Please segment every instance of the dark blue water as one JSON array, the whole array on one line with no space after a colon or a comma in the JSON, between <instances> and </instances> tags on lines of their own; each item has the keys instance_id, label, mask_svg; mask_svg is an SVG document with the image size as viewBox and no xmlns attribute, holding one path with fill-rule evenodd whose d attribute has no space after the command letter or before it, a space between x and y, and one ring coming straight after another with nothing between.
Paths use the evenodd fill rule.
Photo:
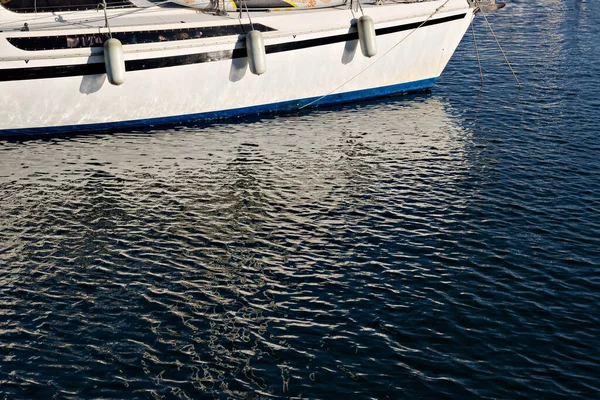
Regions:
<instances>
[{"instance_id":1,"label":"dark blue water","mask_svg":"<svg viewBox=\"0 0 600 400\"><path fill-rule=\"evenodd\" d=\"M432 93L301 113L155 131L93 135L0 143L0 394L6 399L55 398L219 398L397 399L402 398L590 399L600 397L600 108L600 1L518 1L489 18L524 87L519 91L481 17L475 23L485 82L482 87L470 31Z\"/></svg>"}]
</instances>

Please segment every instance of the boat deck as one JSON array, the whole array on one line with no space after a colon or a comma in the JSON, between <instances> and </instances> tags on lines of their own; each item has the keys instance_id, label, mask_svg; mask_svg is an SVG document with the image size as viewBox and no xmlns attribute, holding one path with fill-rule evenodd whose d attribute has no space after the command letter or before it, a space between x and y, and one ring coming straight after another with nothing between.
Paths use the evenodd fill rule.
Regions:
<instances>
[{"instance_id":1,"label":"boat deck","mask_svg":"<svg viewBox=\"0 0 600 400\"><path fill-rule=\"evenodd\" d=\"M132 3L137 7L112 9L107 10L109 28L117 30L121 27L142 27L150 29L163 28L167 25L182 24L182 23L200 26L213 25L230 25L236 21L243 23L249 23L248 12L229 12L223 15L214 11L207 11L181 6L171 2L153 2L146 0L133 0ZM104 29L106 25L105 17L102 10L91 10L35 13L14 13L0 7L0 32L15 31L22 31L26 23L30 34L36 31L83 29L87 28ZM249 13L252 21L264 20L276 22L278 16L286 15L286 23L280 27L289 31L289 23L296 18L288 18L292 15L298 15L299 24L310 27L314 21L321 19L315 16L326 14L329 21L336 19L337 13L347 26L347 17L350 5L346 4L338 7L311 9L275 9L260 11L254 10ZM379 10L397 7L399 2L395 1L377 5L373 2L361 4L364 11L374 8ZM408 0L406 6L418 8L423 2L416 3L412 0ZM306 18L308 14L317 18ZM361 15L359 10L356 15Z\"/></svg>"},{"instance_id":2,"label":"boat deck","mask_svg":"<svg viewBox=\"0 0 600 400\"><path fill-rule=\"evenodd\" d=\"M200 25L207 24L229 24L240 19L244 23L248 22L248 16L246 12L240 13L231 11L224 15L213 11L206 11L185 7L172 3L164 2L157 5L144 0L135 0L136 8L109 9L107 12L109 27L114 28L125 26L153 26L169 24L191 23ZM71 11L48 13L13 13L0 7L0 32L15 31L20 31L26 22L30 31L82 28L104 28L106 24L103 10L93 10ZM283 13L287 15L299 13L305 17L307 13L315 13L325 11L329 13L336 10L349 10L347 5L333 8L309 10L251 11L250 19L261 19L271 17Z\"/></svg>"}]
</instances>

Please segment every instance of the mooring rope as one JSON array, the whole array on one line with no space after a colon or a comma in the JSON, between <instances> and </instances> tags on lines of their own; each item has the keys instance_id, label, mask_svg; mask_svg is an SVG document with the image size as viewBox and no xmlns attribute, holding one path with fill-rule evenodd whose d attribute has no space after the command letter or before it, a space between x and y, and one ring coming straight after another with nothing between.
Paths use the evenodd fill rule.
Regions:
<instances>
[{"instance_id":1,"label":"mooring rope","mask_svg":"<svg viewBox=\"0 0 600 400\"><path fill-rule=\"evenodd\" d=\"M513 75L519 88L523 88L519 81L516 74L511 65L498 39L488 19L487 18L486 13L479 7L480 11L486 22L489 29L492 34L505 60L505 61ZM478 2L477 0L477 5L479 6L479 0Z\"/></svg>"},{"instance_id":2,"label":"mooring rope","mask_svg":"<svg viewBox=\"0 0 600 400\"><path fill-rule=\"evenodd\" d=\"M483 83L484 81L483 73L481 64L480 59L477 43L474 28L474 19L471 23L471 26L473 37L475 48L478 65L479 69L481 82Z\"/></svg>"},{"instance_id":3,"label":"mooring rope","mask_svg":"<svg viewBox=\"0 0 600 400\"><path fill-rule=\"evenodd\" d=\"M450 0L446 0L445 2L434 11L418 26L411 31L404 37L387 51L362 70L334 89L322 96L298 108L303 109L312 105L318 102L324 98L332 94L362 74L385 57L409 37L426 23L446 5Z\"/></svg>"}]
</instances>

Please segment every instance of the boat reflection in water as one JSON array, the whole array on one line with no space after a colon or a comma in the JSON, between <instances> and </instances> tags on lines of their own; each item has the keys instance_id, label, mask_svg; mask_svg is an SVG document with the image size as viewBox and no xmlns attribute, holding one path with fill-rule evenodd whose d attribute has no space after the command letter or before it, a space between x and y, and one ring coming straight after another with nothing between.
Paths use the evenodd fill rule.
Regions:
<instances>
[{"instance_id":1,"label":"boat reflection in water","mask_svg":"<svg viewBox=\"0 0 600 400\"><path fill-rule=\"evenodd\" d=\"M17 361L35 354L38 361L11 367L14 390L84 395L176 394L194 397L201 393L239 397L247 394L297 396L305 392L321 397L363 389L366 381L372 394L393 390L398 371L377 367L381 362L394 364L402 351L381 332L388 325L370 321L402 318L410 304L428 293L417 278L429 275L428 284L452 279L453 268L443 264L425 265L421 257L453 243L444 231L464 205L465 191L474 189L463 181L473 163L468 146L470 138L455 110L442 100L426 96L277 117L164 131L73 137L48 141L4 142L0 150L2 208L0 305L12 315L10 320L0 320L0 350L9 346Z\"/></svg>"}]
</instances>

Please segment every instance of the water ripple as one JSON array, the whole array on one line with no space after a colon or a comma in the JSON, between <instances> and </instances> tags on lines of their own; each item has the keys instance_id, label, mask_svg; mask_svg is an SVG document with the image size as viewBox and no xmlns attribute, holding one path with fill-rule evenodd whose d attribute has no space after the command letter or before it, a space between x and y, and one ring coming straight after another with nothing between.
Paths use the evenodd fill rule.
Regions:
<instances>
[{"instance_id":1,"label":"water ripple","mask_svg":"<svg viewBox=\"0 0 600 400\"><path fill-rule=\"evenodd\" d=\"M596 85L598 3L573 1L543 3L516 0L490 18L525 86L518 92L481 20L475 21L487 83L479 87L474 50L467 36L433 94L219 124L107 135L102 134L20 142L0 142L0 360L0 392L8 398L342 398L595 398L598 393L599 279L600 215Z\"/></svg>"}]
</instances>

